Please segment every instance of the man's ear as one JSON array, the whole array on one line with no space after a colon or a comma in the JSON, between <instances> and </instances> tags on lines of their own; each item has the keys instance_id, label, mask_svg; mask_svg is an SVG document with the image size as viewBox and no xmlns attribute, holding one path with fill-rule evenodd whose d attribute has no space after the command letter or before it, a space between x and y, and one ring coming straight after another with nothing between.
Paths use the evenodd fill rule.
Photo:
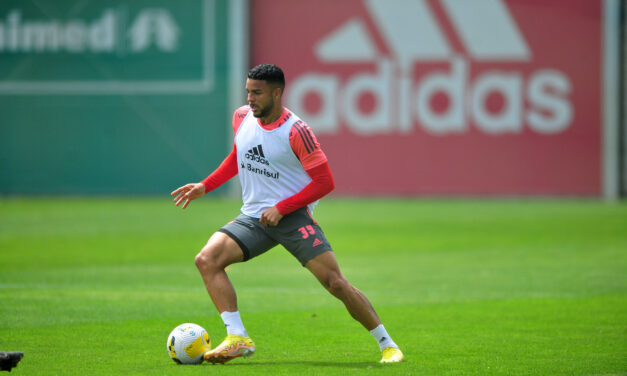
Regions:
<instances>
[{"instance_id":1,"label":"man's ear","mask_svg":"<svg viewBox=\"0 0 627 376\"><path fill-rule=\"evenodd\" d=\"M272 95L274 99L278 99L282 96L283 92L283 89L279 87L275 87L272 91Z\"/></svg>"}]
</instances>

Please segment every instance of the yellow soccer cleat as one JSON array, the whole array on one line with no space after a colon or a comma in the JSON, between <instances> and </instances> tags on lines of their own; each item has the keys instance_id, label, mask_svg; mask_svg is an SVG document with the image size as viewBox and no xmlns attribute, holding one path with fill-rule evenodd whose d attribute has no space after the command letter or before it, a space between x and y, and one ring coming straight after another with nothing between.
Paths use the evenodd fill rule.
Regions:
<instances>
[{"instance_id":1,"label":"yellow soccer cleat","mask_svg":"<svg viewBox=\"0 0 627 376\"><path fill-rule=\"evenodd\" d=\"M396 363L404 361L404 357L403 353L399 349L392 347L386 347L382 352L382 358L379 363Z\"/></svg>"},{"instance_id":2,"label":"yellow soccer cleat","mask_svg":"<svg viewBox=\"0 0 627 376\"><path fill-rule=\"evenodd\" d=\"M254 343L250 337L245 337L231 334L226 337L226 339L215 348L209 351L204 354L204 360L214 364L218 363L223 364L233 359L241 356L250 357L254 354L256 348Z\"/></svg>"}]
</instances>

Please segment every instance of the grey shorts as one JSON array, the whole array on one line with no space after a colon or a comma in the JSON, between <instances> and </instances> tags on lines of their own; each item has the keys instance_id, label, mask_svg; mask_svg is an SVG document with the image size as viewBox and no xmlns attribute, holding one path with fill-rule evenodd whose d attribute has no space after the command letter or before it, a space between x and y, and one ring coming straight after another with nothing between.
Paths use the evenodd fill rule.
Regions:
<instances>
[{"instance_id":1,"label":"grey shorts","mask_svg":"<svg viewBox=\"0 0 627 376\"><path fill-rule=\"evenodd\" d=\"M264 253L279 244L289 251L303 266L317 255L332 249L322 230L311 216L306 208L302 208L283 217L275 227L261 225L258 219L241 214L234 220L227 224L218 231L224 233L237 242L244 254L244 262Z\"/></svg>"}]
</instances>

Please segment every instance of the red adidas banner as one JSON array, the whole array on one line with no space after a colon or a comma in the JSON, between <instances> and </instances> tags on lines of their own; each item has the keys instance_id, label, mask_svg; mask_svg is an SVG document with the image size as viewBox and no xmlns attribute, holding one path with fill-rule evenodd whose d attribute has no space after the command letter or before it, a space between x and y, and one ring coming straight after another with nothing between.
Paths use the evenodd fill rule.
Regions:
<instances>
[{"instance_id":1,"label":"red adidas banner","mask_svg":"<svg viewBox=\"0 0 627 376\"><path fill-rule=\"evenodd\" d=\"M469 1L447 0L320 0L308 2L288 0L253 0L251 4L252 24L251 36L252 64L273 62L285 70L287 82L284 103L314 129L329 160L336 182L336 192L346 194L530 194L599 195L601 190L601 92L602 2L585 0L485 0Z\"/></svg>"}]
</instances>

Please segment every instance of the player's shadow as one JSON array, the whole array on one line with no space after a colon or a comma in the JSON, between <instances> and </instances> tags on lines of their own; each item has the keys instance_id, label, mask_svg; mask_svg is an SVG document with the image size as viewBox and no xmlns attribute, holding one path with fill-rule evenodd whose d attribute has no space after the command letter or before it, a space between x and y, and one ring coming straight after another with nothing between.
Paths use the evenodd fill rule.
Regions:
<instances>
[{"instance_id":1,"label":"player's shadow","mask_svg":"<svg viewBox=\"0 0 627 376\"><path fill-rule=\"evenodd\" d=\"M237 362L232 362L227 365L231 367L264 366L277 366L277 367L289 365L300 365L312 367L322 367L346 369L346 368L357 369L365 369L378 368L383 365L367 361L361 362L323 361L292 360L290 361L280 361L258 362L253 361Z\"/></svg>"}]
</instances>

